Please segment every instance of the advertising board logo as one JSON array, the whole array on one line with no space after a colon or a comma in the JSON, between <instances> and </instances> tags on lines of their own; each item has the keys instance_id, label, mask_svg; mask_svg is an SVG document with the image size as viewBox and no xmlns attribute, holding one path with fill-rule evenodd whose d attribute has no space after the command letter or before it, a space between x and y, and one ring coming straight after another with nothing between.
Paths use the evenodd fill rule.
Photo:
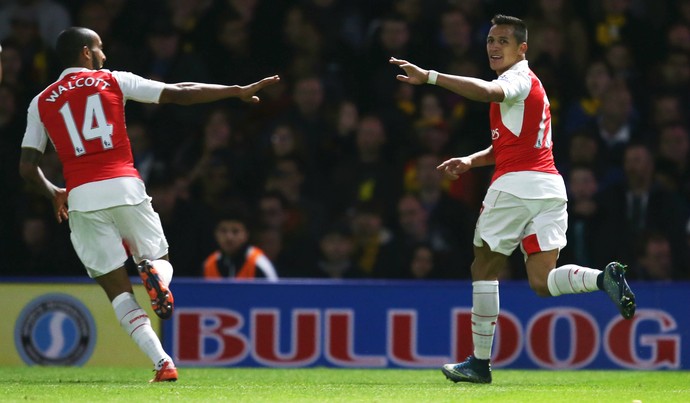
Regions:
<instances>
[{"instance_id":1,"label":"advertising board logo","mask_svg":"<svg viewBox=\"0 0 690 403\"><path fill-rule=\"evenodd\" d=\"M23 361L29 365L83 365L92 355L96 339L96 329L94 320L88 309L78 300L71 295L52 293L43 295L28 303L21 312L15 326L15 346Z\"/></svg>"}]
</instances>

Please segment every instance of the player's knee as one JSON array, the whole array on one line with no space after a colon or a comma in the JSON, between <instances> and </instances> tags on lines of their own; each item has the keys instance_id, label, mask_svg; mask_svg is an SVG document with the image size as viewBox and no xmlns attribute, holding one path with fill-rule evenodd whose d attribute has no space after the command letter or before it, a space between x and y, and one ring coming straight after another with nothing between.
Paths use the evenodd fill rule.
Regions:
<instances>
[{"instance_id":1,"label":"player's knee","mask_svg":"<svg viewBox=\"0 0 690 403\"><path fill-rule=\"evenodd\" d=\"M538 296L543 297L547 297L551 296L550 292L548 288L547 279L545 278L537 278L529 277L529 284L531 288Z\"/></svg>"}]
</instances>

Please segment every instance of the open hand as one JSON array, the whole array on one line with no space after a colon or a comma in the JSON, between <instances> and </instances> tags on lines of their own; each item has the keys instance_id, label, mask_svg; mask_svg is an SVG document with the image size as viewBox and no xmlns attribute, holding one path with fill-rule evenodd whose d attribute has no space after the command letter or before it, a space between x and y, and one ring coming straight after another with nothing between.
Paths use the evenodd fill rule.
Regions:
<instances>
[{"instance_id":1,"label":"open hand","mask_svg":"<svg viewBox=\"0 0 690 403\"><path fill-rule=\"evenodd\" d=\"M254 94L266 87L277 83L280 81L280 77L277 75L272 76L264 78L257 82L241 87L241 94L239 97L242 101L250 103L256 103L260 102L260 98Z\"/></svg>"},{"instance_id":2,"label":"open hand","mask_svg":"<svg viewBox=\"0 0 690 403\"><path fill-rule=\"evenodd\" d=\"M405 60L393 58L392 56L389 60L390 63L398 66L403 69L406 75L399 74L396 77L398 80L403 82L416 85L425 84L428 79L429 71L421 68Z\"/></svg>"}]
</instances>

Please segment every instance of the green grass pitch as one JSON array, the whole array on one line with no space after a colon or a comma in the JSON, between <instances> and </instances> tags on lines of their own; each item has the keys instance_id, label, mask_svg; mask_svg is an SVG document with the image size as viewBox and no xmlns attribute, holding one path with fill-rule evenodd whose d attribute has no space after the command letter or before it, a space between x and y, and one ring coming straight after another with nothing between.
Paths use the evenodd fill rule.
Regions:
<instances>
[{"instance_id":1,"label":"green grass pitch","mask_svg":"<svg viewBox=\"0 0 690 403\"><path fill-rule=\"evenodd\" d=\"M248 402L535 402L690 402L690 371L599 371L495 370L491 385L455 384L445 379L439 370L347 369L311 368L307 369L241 368L181 368L179 382L151 384L147 382L154 373L140 368L0 367L0 401L76 402L217 401Z\"/></svg>"}]
</instances>

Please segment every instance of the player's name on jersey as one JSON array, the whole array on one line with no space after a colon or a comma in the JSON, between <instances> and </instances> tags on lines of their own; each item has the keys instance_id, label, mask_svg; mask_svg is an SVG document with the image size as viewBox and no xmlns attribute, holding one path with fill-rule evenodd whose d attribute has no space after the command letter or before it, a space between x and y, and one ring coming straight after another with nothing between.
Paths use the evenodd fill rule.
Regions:
<instances>
[{"instance_id":1,"label":"player's name on jersey","mask_svg":"<svg viewBox=\"0 0 690 403\"><path fill-rule=\"evenodd\" d=\"M100 78L71 76L69 81L66 81L63 86L63 83L54 88L51 92L47 93L46 102L56 102L60 95L70 90L85 87L96 87L101 86L100 90L104 90L111 84Z\"/></svg>"}]
</instances>

